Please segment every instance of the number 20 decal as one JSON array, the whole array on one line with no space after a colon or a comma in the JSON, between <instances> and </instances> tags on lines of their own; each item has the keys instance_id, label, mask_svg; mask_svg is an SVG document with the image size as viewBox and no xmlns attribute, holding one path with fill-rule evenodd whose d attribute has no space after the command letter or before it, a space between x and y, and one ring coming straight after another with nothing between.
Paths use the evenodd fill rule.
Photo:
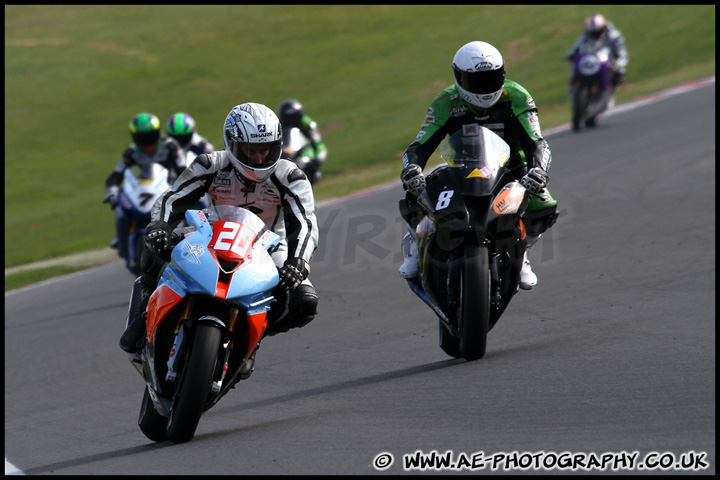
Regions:
<instances>
[{"instance_id":1,"label":"number 20 decal","mask_svg":"<svg viewBox=\"0 0 720 480\"><path fill-rule=\"evenodd\" d=\"M444 190L439 196L438 201L435 207L435 210L440 210L448 207L450 203L451 198L454 194L454 190Z\"/></svg>"},{"instance_id":2,"label":"number 20 decal","mask_svg":"<svg viewBox=\"0 0 720 480\"><path fill-rule=\"evenodd\" d=\"M233 222L224 222L220 230L216 235L214 246L215 251L228 251L239 257L244 257L252 246L255 234L251 229L243 228L240 224Z\"/></svg>"}]
</instances>

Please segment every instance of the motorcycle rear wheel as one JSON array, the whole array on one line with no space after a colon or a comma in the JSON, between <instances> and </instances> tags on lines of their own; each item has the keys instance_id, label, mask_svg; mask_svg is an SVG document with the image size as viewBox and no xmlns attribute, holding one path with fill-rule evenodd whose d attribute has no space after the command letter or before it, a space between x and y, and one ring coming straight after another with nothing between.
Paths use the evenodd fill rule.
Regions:
<instances>
[{"instance_id":1,"label":"motorcycle rear wheel","mask_svg":"<svg viewBox=\"0 0 720 480\"><path fill-rule=\"evenodd\" d=\"M181 376L181 383L175 396L167 424L167 433L169 440L175 443L182 443L192 440L198 425L209 392L211 388L213 375L221 342L221 331L214 326L202 323L198 323L195 328L194 338L184 371Z\"/></svg>"},{"instance_id":2,"label":"motorcycle rear wheel","mask_svg":"<svg viewBox=\"0 0 720 480\"><path fill-rule=\"evenodd\" d=\"M153 441L160 442L168 440L166 428L168 419L160 415L155 408L146 386L141 406L141 410L139 415L138 424L141 430L147 438Z\"/></svg>"},{"instance_id":3,"label":"motorcycle rear wheel","mask_svg":"<svg viewBox=\"0 0 720 480\"><path fill-rule=\"evenodd\" d=\"M460 321L460 352L463 358L469 361L479 359L485 356L490 314L490 274L488 248L482 245L472 245L466 244L464 248L464 256L461 271L462 296L461 300L462 314Z\"/></svg>"}]
</instances>

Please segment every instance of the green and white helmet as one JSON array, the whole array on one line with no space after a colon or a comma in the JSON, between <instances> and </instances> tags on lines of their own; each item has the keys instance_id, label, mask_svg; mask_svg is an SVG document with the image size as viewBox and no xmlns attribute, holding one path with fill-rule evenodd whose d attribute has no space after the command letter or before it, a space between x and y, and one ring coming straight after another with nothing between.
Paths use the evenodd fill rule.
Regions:
<instances>
[{"instance_id":1,"label":"green and white helmet","mask_svg":"<svg viewBox=\"0 0 720 480\"><path fill-rule=\"evenodd\" d=\"M282 153L282 128L279 120L275 113L266 106L258 103L245 103L236 106L230 111L226 119L223 130L223 135L226 151L233 166L242 176L254 182L262 182L272 174ZM269 153L262 164L255 164L242 150L242 146L252 144L268 145L270 149Z\"/></svg>"}]
</instances>

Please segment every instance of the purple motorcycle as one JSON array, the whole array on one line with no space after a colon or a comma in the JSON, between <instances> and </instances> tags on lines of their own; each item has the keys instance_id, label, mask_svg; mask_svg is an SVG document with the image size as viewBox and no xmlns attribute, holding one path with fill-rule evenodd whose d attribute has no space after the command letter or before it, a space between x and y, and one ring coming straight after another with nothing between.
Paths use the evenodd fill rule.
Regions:
<instances>
[{"instance_id":1,"label":"purple motorcycle","mask_svg":"<svg viewBox=\"0 0 720 480\"><path fill-rule=\"evenodd\" d=\"M589 41L580 47L571 60L570 89L570 94L572 113L572 125L573 131L579 131L583 124L587 127L595 127L598 115L607 110L613 96L613 91L610 64L610 48L603 41Z\"/></svg>"}]
</instances>

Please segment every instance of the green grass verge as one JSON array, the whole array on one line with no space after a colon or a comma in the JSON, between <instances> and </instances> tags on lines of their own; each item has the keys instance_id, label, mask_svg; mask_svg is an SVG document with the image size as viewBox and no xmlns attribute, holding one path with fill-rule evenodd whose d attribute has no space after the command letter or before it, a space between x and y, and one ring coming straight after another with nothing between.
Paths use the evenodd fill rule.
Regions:
<instances>
[{"instance_id":1,"label":"green grass verge","mask_svg":"<svg viewBox=\"0 0 720 480\"><path fill-rule=\"evenodd\" d=\"M7 291L19 288L45 280L56 277L70 274L88 268L87 266L81 266L77 267L54 267L29 270L5 276L5 291Z\"/></svg>"}]
</instances>

